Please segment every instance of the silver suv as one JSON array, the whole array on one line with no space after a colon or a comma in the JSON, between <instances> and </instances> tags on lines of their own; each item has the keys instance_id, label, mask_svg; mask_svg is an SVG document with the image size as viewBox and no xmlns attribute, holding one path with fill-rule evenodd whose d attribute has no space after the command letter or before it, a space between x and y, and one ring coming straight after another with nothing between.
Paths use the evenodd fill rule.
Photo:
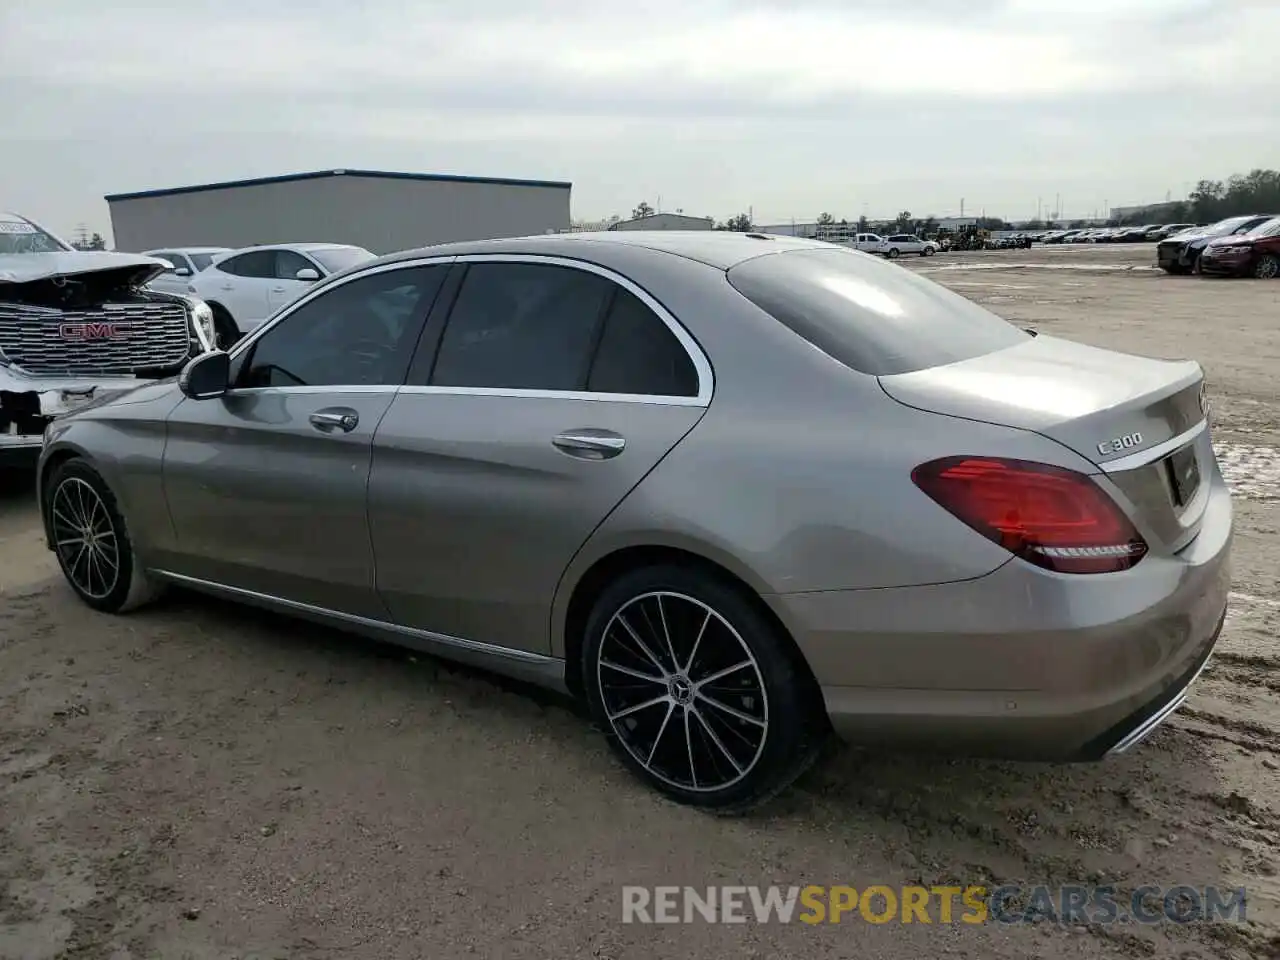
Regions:
<instances>
[{"instance_id":1,"label":"silver suv","mask_svg":"<svg viewBox=\"0 0 1280 960\"><path fill-rule=\"evenodd\" d=\"M80 251L27 218L0 211L0 466L34 457L42 445L45 427L55 417L99 398L125 392L146 380L175 375L192 356L212 349L212 314L206 305L193 298L143 288L169 265L155 257L100 251Z\"/></svg>"}]
</instances>

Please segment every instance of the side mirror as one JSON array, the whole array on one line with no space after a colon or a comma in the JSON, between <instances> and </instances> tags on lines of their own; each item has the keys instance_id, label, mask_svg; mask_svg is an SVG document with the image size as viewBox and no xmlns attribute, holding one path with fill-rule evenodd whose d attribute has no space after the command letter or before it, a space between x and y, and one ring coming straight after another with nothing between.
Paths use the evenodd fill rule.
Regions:
<instances>
[{"instance_id":1,"label":"side mirror","mask_svg":"<svg viewBox=\"0 0 1280 960\"><path fill-rule=\"evenodd\" d=\"M309 282L319 280L320 276L317 270L308 267L298 270L295 276L296 280Z\"/></svg>"},{"instance_id":2,"label":"side mirror","mask_svg":"<svg viewBox=\"0 0 1280 960\"><path fill-rule=\"evenodd\" d=\"M199 355L188 362L179 376L178 382L179 388L186 397L196 400L211 399L224 395L229 388L230 374L230 355L224 351L214 351Z\"/></svg>"},{"instance_id":3,"label":"side mirror","mask_svg":"<svg viewBox=\"0 0 1280 960\"><path fill-rule=\"evenodd\" d=\"M174 270L174 274L179 277L188 277L192 275L190 268L184 266L182 267L178 267Z\"/></svg>"}]
</instances>

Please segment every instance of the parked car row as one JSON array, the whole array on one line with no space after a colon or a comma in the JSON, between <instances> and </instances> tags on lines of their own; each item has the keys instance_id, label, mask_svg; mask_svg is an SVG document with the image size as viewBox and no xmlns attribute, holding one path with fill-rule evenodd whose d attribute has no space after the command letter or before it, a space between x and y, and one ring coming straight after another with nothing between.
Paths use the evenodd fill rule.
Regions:
<instances>
[{"instance_id":1,"label":"parked car row","mask_svg":"<svg viewBox=\"0 0 1280 960\"><path fill-rule=\"evenodd\" d=\"M151 282L152 289L190 294L207 303L212 311L217 345L226 348L254 329L274 312L303 294L316 281L374 258L374 254L362 247L332 243L289 243L257 246L235 250L215 247L174 247L150 251L146 254L169 262L173 267Z\"/></svg>"},{"instance_id":2,"label":"parked car row","mask_svg":"<svg viewBox=\"0 0 1280 960\"><path fill-rule=\"evenodd\" d=\"M1174 224L1095 228L1085 228L1070 230L1055 230L1031 235L1035 241L1047 244L1157 242L1182 231L1193 228L1195 224L1178 223Z\"/></svg>"},{"instance_id":3,"label":"parked car row","mask_svg":"<svg viewBox=\"0 0 1280 960\"><path fill-rule=\"evenodd\" d=\"M1167 238L1157 244L1157 265L1168 274L1201 274L1223 276L1250 276L1262 279L1273 279L1280 275L1280 216L1256 214L1228 218L1206 227L1189 230Z\"/></svg>"}]
</instances>

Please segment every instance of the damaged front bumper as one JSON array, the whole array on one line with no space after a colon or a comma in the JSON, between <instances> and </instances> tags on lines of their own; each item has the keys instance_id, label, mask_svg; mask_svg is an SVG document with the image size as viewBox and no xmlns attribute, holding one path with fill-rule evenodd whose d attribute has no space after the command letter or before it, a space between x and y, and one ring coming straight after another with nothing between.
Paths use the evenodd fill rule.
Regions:
<instances>
[{"instance_id":1,"label":"damaged front bumper","mask_svg":"<svg viewBox=\"0 0 1280 960\"><path fill-rule=\"evenodd\" d=\"M35 459L43 445L45 429L55 418L74 411L91 403L127 392L149 381L134 377L58 378L48 377L29 377L11 368L0 365L0 466L24 464Z\"/></svg>"}]
</instances>

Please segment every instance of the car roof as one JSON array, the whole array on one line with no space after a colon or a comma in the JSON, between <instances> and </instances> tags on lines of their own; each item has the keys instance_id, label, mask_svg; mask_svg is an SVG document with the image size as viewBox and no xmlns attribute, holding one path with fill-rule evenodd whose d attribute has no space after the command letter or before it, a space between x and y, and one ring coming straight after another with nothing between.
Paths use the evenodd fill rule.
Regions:
<instances>
[{"instance_id":1,"label":"car roof","mask_svg":"<svg viewBox=\"0 0 1280 960\"><path fill-rule=\"evenodd\" d=\"M285 249L299 251L307 251L337 249L362 249L355 245L332 242L281 242L275 243L262 244L236 248L219 248L224 250L229 249L233 253L237 254L267 250Z\"/></svg>"},{"instance_id":2,"label":"car roof","mask_svg":"<svg viewBox=\"0 0 1280 960\"><path fill-rule=\"evenodd\" d=\"M152 250L144 251L144 254L150 254L161 251L166 251L178 253L219 253L231 250L232 248L220 246L166 246L164 247L157 247Z\"/></svg>"},{"instance_id":3,"label":"car roof","mask_svg":"<svg viewBox=\"0 0 1280 960\"><path fill-rule=\"evenodd\" d=\"M790 250L837 248L834 244L801 238L755 233L702 230L698 231L618 231L544 235L486 240L453 242L396 253L380 258L377 262L386 263L432 256L456 256L476 254L520 254L573 256L587 255L593 246L600 252L607 252L609 247L626 246L651 250L681 257L725 270L753 257Z\"/></svg>"}]
</instances>

